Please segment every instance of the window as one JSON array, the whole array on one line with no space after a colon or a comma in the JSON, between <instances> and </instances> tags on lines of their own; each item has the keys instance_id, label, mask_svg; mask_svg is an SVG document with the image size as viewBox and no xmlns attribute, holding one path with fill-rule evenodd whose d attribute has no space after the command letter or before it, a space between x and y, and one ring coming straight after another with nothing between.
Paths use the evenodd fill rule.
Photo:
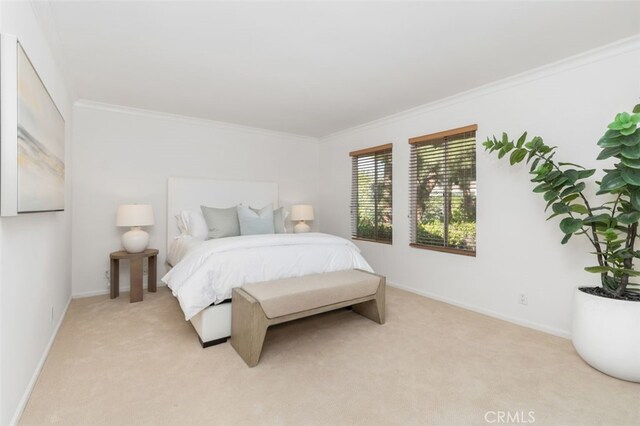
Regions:
<instances>
[{"instance_id":1,"label":"window","mask_svg":"<svg viewBox=\"0 0 640 426\"><path fill-rule=\"evenodd\" d=\"M475 256L476 250L476 168L475 141L477 125L465 127L409 139L411 146L410 169L410 206L411 246L466 255Z\"/></svg>"},{"instance_id":2,"label":"window","mask_svg":"<svg viewBox=\"0 0 640 426\"><path fill-rule=\"evenodd\" d=\"M352 238L391 244L392 240L392 144L388 144L351 152L352 164L352 197L351 201L352 233Z\"/></svg>"}]
</instances>

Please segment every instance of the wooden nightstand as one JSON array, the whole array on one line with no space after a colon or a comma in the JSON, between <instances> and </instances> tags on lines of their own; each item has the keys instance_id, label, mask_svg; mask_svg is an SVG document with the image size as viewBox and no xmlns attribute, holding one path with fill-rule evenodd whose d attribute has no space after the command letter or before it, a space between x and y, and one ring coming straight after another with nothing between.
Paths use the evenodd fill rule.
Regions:
<instances>
[{"instance_id":1,"label":"wooden nightstand","mask_svg":"<svg viewBox=\"0 0 640 426\"><path fill-rule=\"evenodd\" d=\"M115 298L119 296L119 261L122 259L128 259L130 263L130 303L143 301L143 262L144 258L148 258L148 292L156 292L157 280L157 259L158 249L148 249L140 253L129 253L123 250L110 253L110 264L111 290L110 295L111 299Z\"/></svg>"}]
</instances>

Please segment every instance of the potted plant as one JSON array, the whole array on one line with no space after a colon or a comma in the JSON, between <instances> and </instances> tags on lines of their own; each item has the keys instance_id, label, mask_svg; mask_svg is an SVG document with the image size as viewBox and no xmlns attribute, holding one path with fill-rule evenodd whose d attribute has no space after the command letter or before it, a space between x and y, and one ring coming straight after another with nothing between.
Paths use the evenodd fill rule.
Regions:
<instances>
[{"instance_id":1,"label":"potted plant","mask_svg":"<svg viewBox=\"0 0 640 426\"><path fill-rule=\"evenodd\" d=\"M617 115L597 144L602 148L597 160L615 159L613 167L605 169L596 194L604 201L596 205L585 194L585 180L594 175L596 169L587 169L574 163L559 162L555 159L556 147L546 145L538 135L528 141L526 132L515 142L504 132L501 138L488 138L483 144L486 150L497 153L498 158L509 158L511 166L523 162L530 163L530 173L535 186L533 192L541 194L547 203L546 210L552 209L547 220L558 216L562 218L558 225L564 236L561 243L565 244L575 235L587 238L593 250L597 264L584 269L589 272L599 274L600 285L595 287L581 287L575 290L573 309L572 342L580 356L592 366L609 375L629 381L640 382L640 285L634 279L640 275L633 267L634 259L640 258L640 251L635 248L640 216L640 103L631 113L623 112Z\"/></svg>"}]
</instances>

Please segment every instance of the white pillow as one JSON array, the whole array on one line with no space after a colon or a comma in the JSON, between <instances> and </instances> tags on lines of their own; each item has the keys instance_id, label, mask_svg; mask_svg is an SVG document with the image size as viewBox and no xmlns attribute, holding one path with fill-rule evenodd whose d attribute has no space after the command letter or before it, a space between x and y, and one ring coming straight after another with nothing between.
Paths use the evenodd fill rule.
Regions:
<instances>
[{"instance_id":1,"label":"white pillow","mask_svg":"<svg viewBox=\"0 0 640 426\"><path fill-rule=\"evenodd\" d=\"M203 215L201 211L195 211L185 210L176 215L177 224L178 228L183 235L189 235L196 239L203 241L207 239L209 230Z\"/></svg>"}]
</instances>

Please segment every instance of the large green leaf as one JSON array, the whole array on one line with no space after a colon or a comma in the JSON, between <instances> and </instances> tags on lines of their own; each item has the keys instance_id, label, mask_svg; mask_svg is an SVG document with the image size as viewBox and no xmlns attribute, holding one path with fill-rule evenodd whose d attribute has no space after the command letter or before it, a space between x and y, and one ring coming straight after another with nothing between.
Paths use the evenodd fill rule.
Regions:
<instances>
[{"instance_id":1,"label":"large green leaf","mask_svg":"<svg viewBox=\"0 0 640 426\"><path fill-rule=\"evenodd\" d=\"M609 139L621 137L622 135L618 132L620 131L608 129L603 136L603 138Z\"/></svg>"},{"instance_id":2,"label":"large green leaf","mask_svg":"<svg viewBox=\"0 0 640 426\"><path fill-rule=\"evenodd\" d=\"M541 158L536 158L532 163L532 164L530 168L530 173L534 173L532 172L537 168L539 163L541 160Z\"/></svg>"},{"instance_id":3,"label":"large green leaf","mask_svg":"<svg viewBox=\"0 0 640 426\"><path fill-rule=\"evenodd\" d=\"M570 169L563 172L564 176L567 177L569 183L572 185L576 182L579 176L578 171L574 169Z\"/></svg>"},{"instance_id":4,"label":"large green leaf","mask_svg":"<svg viewBox=\"0 0 640 426\"><path fill-rule=\"evenodd\" d=\"M620 140L620 138L608 138L605 134L597 143L597 145L603 148L619 147L623 145L622 144Z\"/></svg>"},{"instance_id":5,"label":"large green leaf","mask_svg":"<svg viewBox=\"0 0 640 426\"><path fill-rule=\"evenodd\" d=\"M628 168L624 167L626 168L622 168L621 172L621 176L624 181L628 184L636 186L640 186L640 170Z\"/></svg>"},{"instance_id":6,"label":"large green leaf","mask_svg":"<svg viewBox=\"0 0 640 426\"><path fill-rule=\"evenodd\" d=\"M632 146L623 146L621 150L621 155L627 158L632 159L640 159L640 144Z\"/></svg>"},{"instance_id":7,"label":"large green leaf","mask_svg":"<svg viewBox=\"0 0 640 426\"><path fill-rule=\"evenodd\" d=\"M586 186L584 182L579 182L578 184L574 185L563 190L561 194L560 195L561 199L573 193L578 193L584 190Z\"/></svg>"},{"instance_id":8,"label":"large green leaf","mask_svg":"<svg viewBox=\"0 0 640 426\"><path fill-rule=\"evenodd\" d=\"M634 146L638 144L640 144L640 132L636 132L629 135L624 135L619 138L615 139L618 140L623 144L621 145L630 146Z\"/></svg>"},{"instance_id":9,"label":"large green leaf","mask_svg":"<svg viewBox=\"0 0 640 426\"><path fill-rule=\"evenodd\" d=\"M569 203L579 197L580 195L576 193L574 193L562 198L562 201L568 204Z\"/></svg>"},{"instance_id":10,"label":"large green leaf","mask_svg":"<svg viewBox=\"0 0 640 426\"><path fill-rule=\"evenodd\" d=\"M578 171L578 178L581 179L585 179L592 176L595 172L597 170L593 169L586 169L588 170L584 170Z\"/></svg>"},{"instance_id":11,"label":"large green leaf","mask_svg":"<svg viewBox=\"0 0 640 426\"><path fill-rule=\"evenodd\" d=\"M542 183L534 187L533 192L536 193L540 193L548 191L550 189L550 185L547 183Z\"/></svg>"},{"instance_id":12,"label":"large green leaf","mask_svg":"<svg viewBox=\"0 0 640 426\"><path fill-rule=\"evenodd\" d=\"M561 245L562 243L563 245L567 243L573 234L566 234L561 241Z\"/></svg>"},{"instance_id":13,"label":"large green leaf","mask_svg":"<svg viewBox=\"0 0 640 426\"><path fill-rule=\"evenodd\" d=\"M521 148L526 140L527 132L524 132L518 140L516 146L517 148Z\"/></svg>"},{"instance_id":14,"label":"large green leaf","mask_svg":"<svg viewBox=\"0 0 640 426\"><path fill-rule=\"evenodd\" d=\"M548 181L552 181L559 177L564 173L562 172L557 170L553 170L545 176L545 180Z\"/></svg>"},{"instance_id":15,"label":"large green leaf","mask_svg":"<svg viewBox=\"0 0 640 426\"><path fill-rule=\"evenodd\" d=\"M621 152L621 148L619 147L610 147L602 150L600 154L598 155L597 160L603 160L620 154Z\"/></svg>"},{"instance_id":16,"label":"large green leaf","mask_svg":"<svg viewBox=\"0 0 640 426\"><path fill-rule=\"evenodd\" d=\"M582 220L569 217L561 221L559 226L563 233L567 234L571 234L581 229L583 223Z\"/></svg>"},{"instance_id":17,"label":"large green leaf","mask_svg":"<svg viewBox=\"0 0 640 426\"><path fill-rule=\"evenodd\" d=\"M618 170L614 170L607 173L603 178L600 187L600 191L608 192L624 187L626 184L625 180L622 178L621 174Z\"/></svg>"},{"instance_id":18,"label":"large green leaf","mask_svg":"<svg viewBox=\"0 0 640 426\"><path fill-rule=\"evenodd\" d=\"M639 221L640 219L640 212L636 211L634 211L635 212L621 214L616 217L617 221L622 224L625 225L629 225Z\"/></svg>"},{"instance_id":19,"label":"large green leaf","mask_svg":"<svg viewBox=\"0 0 640 426\"><path fill-rule=\"evenodd\" d=\"M559 176L551 182L551 186L552 184L553 188L557 188L563 186L567 183L568 179L567 177L563 176Z\"/></svg>"},{"instance_id":20,"label":"large green leaf","mask_svg":"<svg viewBox=\"0 0 640 426\"><path fill-rule=\"evenodd\" d=\"M621 144L614 140L621 137L622 136L618 130L614 130L610 129L605 132L605 134L598 140L597 144L602 147L609 146L619 146L613 144L617 142L620 146Z\"/></svg>"},{"instance_id":21,"label":"large green leaf","mask_svg":"<svg viewBox=\"0 0 640 426\"><path fill-rule=\"evenodd\" d=\"M513 142L508 142L503 145L503 150L507 153L511 151L514 147L514 146Z\"/></svg>"},{"instance_id":22,"label":"large green leaf","mask_svg":"<svg viewBox=\"0 0 640 426\"><path fill-rule=\"evenodd\" d=\"M574 204L570 206L570 211L581 214L588 214L589 212L586 206L579 204Z\"/></svg>"},{"instance_id":23,"label":"large green leaf","mask_svg":"<svg viewBox=\"0 0 640 426\"><path fill-rule=\"evenodd\" d=\"M622 157L621 160L622 164L627 167L635 169L640 169L640 159L629 159L625 157Z\"/></svg>"},{"instance_id":24,"label":"large green leaf","mask_svg":"<svg viewBox=\"0 0 640 426\"><path fill-rule=\"evenodd\" d=\"M640 189L635 189L637 190L632 191L630 195L630 200L631 204L636 210L640 211Z\"/></svg>"},{"instance_id":25,"label":"large green leaf","mask_svg":"<svg viewBox=\"0 0 640 426\"><path fill-rule=\"evenodd\" d=\"M527 150L523 148L519 148L515 150L511 153L510 160L510 164L512 165L516 164L520 162L524 159L527 154Z\"/></svg>"},{"instance_id":26,"label":"large green leaf","mask_svg":"<svg viewBox=\"0 0 640 426\"><path fill-rule=\"evenodd\" d=\"M558 197L558 192L553 190L549 190L551 191L547 191L544 195L544 199L545 201L549 201L554 199Z\"/></svg>"},{"instance_id":27,"label":"large green leaf","mask_svg":"<svg viewBox=\"0 0 640 426\"><path fill-rule=\"evenodd\" d=\"M567 213L571 210L569 206L561 202L556 202L558 203L553 204L552 209L554 213L559 214Z\"/></svg>"}]
</instances>

